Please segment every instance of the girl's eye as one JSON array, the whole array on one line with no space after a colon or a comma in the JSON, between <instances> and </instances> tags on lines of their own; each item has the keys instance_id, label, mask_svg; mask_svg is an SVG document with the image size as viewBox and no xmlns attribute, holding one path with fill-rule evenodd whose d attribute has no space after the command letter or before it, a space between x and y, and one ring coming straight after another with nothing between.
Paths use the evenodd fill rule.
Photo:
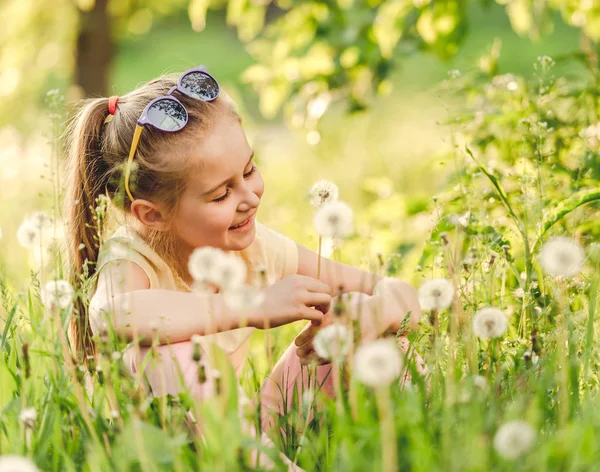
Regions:
<instances>
[{"instance_id":1,"label":"girl's eye","mask_svg":"<svg viewBox=\"0 0 600 472\"><path fill-rule=\"evenodd\" d=\"M229 195L229 187L226 191L226 193L221 197L219 197L213 200L216 202L221 202L225 200Z\"/></svg>"},{"instance_id":2,"label":"girl's eye","mask_svg":"<svg viewBox=\"0 0 600 472\"><path fill-rule=\"evenodd\" d=\"M257 168L254 164L253 166L249 172L245 174L244 175L245 178L249 178L255 172Z\"/></svg>"},{"instance_id":3,"label":"girl's eye","mask_svg":"<svg viewBox=\"0 0 600 472\"><path fill-rule=\"evenodd\" d=\"M215 202L222 202L226 200L230 193L229 187L223 196L214 199ZM243 175L247 179L251 177L253 173L257 170L257 168L254 164L250 171Z\"/></svg>"}]
</instances>

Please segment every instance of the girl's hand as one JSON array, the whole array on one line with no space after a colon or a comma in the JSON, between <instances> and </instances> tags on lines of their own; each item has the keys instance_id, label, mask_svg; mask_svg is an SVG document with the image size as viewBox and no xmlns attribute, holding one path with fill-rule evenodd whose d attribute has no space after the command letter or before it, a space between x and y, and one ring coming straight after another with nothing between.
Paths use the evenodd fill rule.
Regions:
<instances>
[{"instance_id":1,"label":"girl's hand","mask_svg":"<svg viewBox=\"0 0 600 472\"><path fill-rule=\"evenodd\" d=\"M413 286L398 279L388 277L384 277L374 286L373 295L382 298L382 309L386 330L396 333L400 330L405 334L412 330L418 329L421 312L417 293ZM410 312L409 317L405 320L406 316Z\"/></svg>"},{"instance_id":2,"label":"girl's hand","mask_svg":"<svg viewBox=\"0 0 600 472\"><path fill-rule=\"evenodd\" d=\"M304 366L312 364L323 365L331 363L331 361L322 358L315 353L313 343L315 335L318 333L319 329L331 323L331 322L327 320L328 315L326 315L324 321L321 325L317 325L313 322L309 323L299 334L295 339L296 353L300 360L300 364Z\"/></svg>"},{"instance_id":3,"label":"girl's hand","mask_svg":"<svg viewBox=\"0 0 600 472\"><path fill-rule=\"evenodd\" d=\"M420 308L416 291L411 285L394 278L387 277L382 279L375 285L372 298L363 293L355 292L344 294L344 298L350 295L350 300L346 307L351 318L356 319L360 318L361 339L365 341L372 340L386 333L396 335L400 329L404 335L412 329L417 329L420 316ZM314 322L306 326L300 334L295 338L296 352L302 365L307 365L313 362L319 365L329 363L314 352L313 341L316 334L323 327L333 322L334 315L332 310L325 315L322 323L318 324Z\"/></svg>"},{"instance_id":4,"label":"girl's hand","mask_svg":"<svg viewBox=\"0 0 600 472\"><path fill-rule=\"evenodd\" d=\"M266 329L276 327L300 320L310 320L317 325L323 321L324 313L328 313L331 302L331 288L326 284L310 276L290 275L270 286L264 290L265 299L250 321L252 326L261 329Z\"/></svg>"}]
</instances>

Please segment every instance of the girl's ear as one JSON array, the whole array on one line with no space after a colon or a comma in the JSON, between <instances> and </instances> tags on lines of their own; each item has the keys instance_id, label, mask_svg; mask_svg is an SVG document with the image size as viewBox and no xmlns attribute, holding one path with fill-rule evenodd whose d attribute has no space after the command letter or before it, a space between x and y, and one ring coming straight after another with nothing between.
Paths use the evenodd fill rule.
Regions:
<instances>
[{"instance_id":1,"label":"girl's ear","mask_svg":"<svg viewBox=\"0 0 600 472\"><path fill-rule=\"evenodd\" d=\"M147 200L139 199L135 199L131 205L131 211L135 218L143 224L151 229L158 231L165 231L169 228L167 222L159 206Z\"/></svg>"}]
</instances>

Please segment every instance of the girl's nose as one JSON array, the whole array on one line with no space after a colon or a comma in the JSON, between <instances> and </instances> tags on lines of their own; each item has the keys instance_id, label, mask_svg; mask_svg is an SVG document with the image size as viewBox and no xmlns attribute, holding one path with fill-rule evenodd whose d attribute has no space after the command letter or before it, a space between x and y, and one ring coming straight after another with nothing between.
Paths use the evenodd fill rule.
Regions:
<instances>
[{"instance_id":1,"label":"girl's nose","mask_svg":"<svg viewBox=\"0 0 600 472\"><path fill-rule=\"evenodd\" d=\"M244 185L244 193L242 197L242 200L239 206L239 211L247 211L258 206L260 201L260 197L257 194L253 185Z\"/></svg>"}]
</instances>

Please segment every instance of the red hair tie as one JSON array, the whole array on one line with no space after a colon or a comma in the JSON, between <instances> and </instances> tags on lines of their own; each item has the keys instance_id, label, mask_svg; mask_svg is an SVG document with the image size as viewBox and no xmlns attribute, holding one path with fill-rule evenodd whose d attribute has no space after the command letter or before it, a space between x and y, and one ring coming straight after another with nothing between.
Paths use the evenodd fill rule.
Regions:
<instances>
[{"instance_id":1,"label":"red hair tie","mask_svg":"<svg viewBox=\"0 0 600 472\"><path fill-rule=\"evenodd\" d=\"M118 96L112 96L109 98L108 107L110 115L115 115L118 102L119 98Z\"/></svg>"}]
</instances>

